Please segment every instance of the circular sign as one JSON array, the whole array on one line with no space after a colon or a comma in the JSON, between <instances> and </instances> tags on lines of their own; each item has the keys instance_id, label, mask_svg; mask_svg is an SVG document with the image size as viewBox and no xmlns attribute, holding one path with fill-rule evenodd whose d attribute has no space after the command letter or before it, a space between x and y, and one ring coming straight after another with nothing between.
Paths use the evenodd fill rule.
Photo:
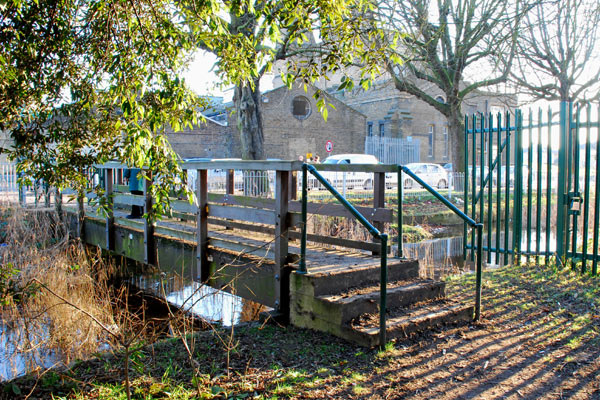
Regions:
<instances>
[{"instance_id":1,"label":"circular sign","mask_svg":"<svg viewBox=\"0 0 600 400\"><path fill-rule=\"evenodd\" d=\"M333 144L331 140L328 140L325 145L326 152L330 153L331 151L332 153L333 148Z\"/></svg>"}]
</instances>

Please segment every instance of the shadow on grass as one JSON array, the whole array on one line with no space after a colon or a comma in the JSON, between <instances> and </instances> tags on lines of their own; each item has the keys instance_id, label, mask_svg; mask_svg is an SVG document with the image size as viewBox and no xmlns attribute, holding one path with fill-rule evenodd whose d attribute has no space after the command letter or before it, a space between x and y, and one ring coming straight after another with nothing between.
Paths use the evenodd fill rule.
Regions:
<instances>
[{"instance_id":1,"label":"shadow on grass","mask_svg":"<svg viewBox=\"0 0 600 400\"><path fill-rule=\"evenodd\" d=\"M166 398L168 393L178 393L177 398L426 398L446 399L467 398L600 398L600 392L600 352L599 287L597 278L579 278L568 272L536 267L510 267L485 274L484 315L482 324L463 326L449 326L396 341L384 350L364 349L325 334L289 327L251 325L235 328L236 347L231 353L228 370L225 355L212 332L198 333L195 359L198 375L193 376L189 358L183 354L180 340L172 339L140 349L145 360L143 369L134 372L134 398ZM94 398L100 395L117 397L122 394L122 374L117 363L108 356L102 359L79 363L68 370L61 371L37 386L34 396L41 397L75 392L82 398ZM472 276L449 281L448 292L450 296L461 296L472 285ZM4 389L11 391L15 384L22 393L27 393L36 377L5 384Z\"/></svg>"}]
</instances>

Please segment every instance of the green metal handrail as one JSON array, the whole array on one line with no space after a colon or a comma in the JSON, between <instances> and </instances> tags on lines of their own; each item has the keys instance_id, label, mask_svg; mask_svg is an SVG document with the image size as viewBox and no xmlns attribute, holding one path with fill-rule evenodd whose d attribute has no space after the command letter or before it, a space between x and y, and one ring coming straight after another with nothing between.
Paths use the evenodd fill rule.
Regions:
<instances>
[{"instance_id":1,"label":"green metal handrail","mask_svg":"<svg viewBox=\"0 0 600 400\"><path fill-rule=\"evenodd\" d=\"M401 185L401 174L405 173L433 195L471 227L475 229L477 233L477 252L476 275L475 321L479 321L481 313L482 262L482 252L483 246L482 237L483 225L482 223L478 223L461 211L453 204L415 174L415 173L405 166L398 165L399 183ZM400 236L399 241L399 246L402 246L402 239ZM398 198L398 204L402 202L402 198ZM399 231L402 232L402 229L399 225ZM399 223L401 223L401 218L399 218Z\"/></svg>"},{"instance_id":2,"label":"green metal handrail","mask_svg":"<svg viewBox=\"0 0 600 400\"><path fill-rule=\"evenodd\" d=\"M381 232L376 228L350 203L318 172L314 166L306 163L302 165L302 225L301 248L301 256L298 273L307 274L306 261L307 221L307 197L308 191L307 187L308 179L308 171L312 174L371 234L373 236L381 241L380 287L379 332L379 340L380 346L385 346L386 340L386 320L387 298L387 257L388 235Z\"/></svg>"}]
</instances>

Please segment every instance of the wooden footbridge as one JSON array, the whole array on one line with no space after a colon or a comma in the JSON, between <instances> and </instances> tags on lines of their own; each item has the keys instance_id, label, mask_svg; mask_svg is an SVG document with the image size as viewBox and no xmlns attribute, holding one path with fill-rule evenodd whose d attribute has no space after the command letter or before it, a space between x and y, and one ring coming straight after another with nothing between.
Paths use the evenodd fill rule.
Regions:
<instances>
[{"instance_id":1,"label":"wooden footbridge","mask_svg":"<svg viewBox=\"0 0 600 400\"><path fill-rule=\"evenodd\" d=\"M418 261L401 259L401 247L388 256L389 247L379 239L361 240L330 236L314 231L317 221L331 217L355 219L358 213L370 226L369 232L383 232L394 220L394 211L385 205L386 174L403 174L397 165L324 165L308 166L296 161L212 161L208 162L187 162L183 166L195 178L197 205L173 198L171 202L172 215L153 222L147 219L125 219L132 205L143 206L147 214L151 212L152 198L148 195L151 182L146 181L143 196L129 194L122 178L123 165L111 163L97 167L96 181L103 185L109 199L108 212L102 216L90 203L88 197L69 201L59 196L57 203L67 214L72 228L86 242L142 263L154 265L164 271L170 271L271 307L280 318L295 325L325 331L372 347L393 334L402 335L433 325L473 319L474 304L455 303L444 297L444 283L420 278ZM304 178L304 202L296 200L301 172L310 169L318 176L318 169L351 174L357 170L373 174L373 205L368 207L355 207L339 204L309 202ZM260 190L250 190L249 180L263 182ZM402 227L402 212L398 211L398 223Z\"/></svg>"}]
</instances>

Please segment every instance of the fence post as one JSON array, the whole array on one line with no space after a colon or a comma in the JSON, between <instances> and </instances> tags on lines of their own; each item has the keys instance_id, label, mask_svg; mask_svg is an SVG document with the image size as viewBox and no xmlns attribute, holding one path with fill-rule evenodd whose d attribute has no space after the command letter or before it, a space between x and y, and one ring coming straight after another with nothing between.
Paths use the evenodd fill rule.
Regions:
<instances>
[{"instance_id":1,"label":"fence post","mask_svg":"<svg viewBox=\"0 0 600 400\"><path fill-rule=\"evenodd\" d=\"M307 227L307 223L308 181L308 177L307 164L303 162L302 169L302 202L301 206L302 214L301 246L301 258L299 264L299 273L303 274L307 273L306 261Z\"/></svg>"},{"instance_id":2,"label":"fence post","mask_svg":"<svg viewBox=\"0 0 600 400\"><path fill-rule=\"evenodd\" d=\"M373 187L374 193L374 201L373 208L385 208L385 172L374 172L374 183ZM380 221L373 221L373 226L383 233L384 227L384 223ZM373 251L372 254L375 255L381 255L380 251Z\"/></svg>"},{"instance_id":3,"label":"fence post","mask_svg":"<svg viewBox=\"0 0 600 400\"><path fill-rule=\"evenodd\" d=\"M517 110L515 117L515 123L516 127L515 134L515 179L513 200L514 208L513 242L514 256L513 260L520 262L521 250L522 226L523 208L522 204L523 196L523 152L522 117L521 111Z\"/></svg>"},{"instance_id":4,"label":"fence post","mask_svg":"<svg viewBox=\"0 0 600 400\"><path fill-rule=\"evenodd\" d=\"M113 169L105 169L105 193L107 201L107 211L105 225L105 233L106 247L108 251L113 251L115 247L114 226L114 217L113 194Z\"/></svg>"},{"instance_id":5,"label":"fence post","mask_svg":"<svg viewBox=\"0 0 600 400\"><path fill-rule=\"evenodd\" d=\"M58 187L56 187L55 190L55 208L59 221L63 221L63 209L62 204L63 200L62 197L62 193Z\"/></svg>"},{"instance_id":6,"label":"fence post","mask_svg":"<svg viewBox=\"0 0 600 400\"><path fill-rule=\"evenodd\" d=\"M234 194L234 170L227 170L226 173L226 183L225 181L226 189L226 193L231 195Z\"/></svg>"},{"instance_id":7,"label":"fence post","mask_svg":"<svg viewBox=\"0 0 600 400\"><path fill-rule=\"evenodd\" d=\"M557 203L557 222L556 226L557 250L557 259L561 261L566 254L566 242L568 234L567 230L568 206L567 195L568 197L567 176L567 161L569 156L568 151L568 135L570 122L568 116L568 110L571 103L565 102L561 102L560 109L560 118L559 123L560 127L559 138L559 150L558 159L559 163L558 170Z\"/></svg>"},{"instance_id":8,"label":"fence post","mask_svg":"<svg viewBox=\"0 0 600 400\"><path fill-rule=\"evenodd\" d=\"M290 171L284 171L276 170L275 217L275 246L274 250L275 260L275 305L276 311L280 312L286 321L289 314L289 271L287 267L289 226L288 217Z\"/></svg>"},{"instance_id":9,"label":"fence post","mask_svg":"<svg viewBox=\"0 0 600 400\"><path fill-rule=\"evenodd\" d=\"M77 232L80 239L83 243L85 240L85 220L84 197L84 193L79 192L77 200L78 205L77 222Z\"/></svg>"},{"instance_id":10,"label":"fence post","mask_svg":"<svg viewBox=\"0 0 600 400\"><path fill-rule=\"evenodd\" d=\"M149 173L148 179L144 179L144 211L145 215L144 222L144 263L151 265L156 265L156 252L154 238L154 223L155 217L152 211L152 205L153 201L151 193L152 179L151 173Z\"/></svg>"},{"instance_id":11,"label":"fence post","mask_svg":"<svg viewBox=\"0 0 600 400\"><path fill-rule=\"evenodd\" d=\"M208 195L207 197L208 188L207 169L197 170L196 194L198 201L198 208L196 218L197 229L196 236L197 240L196 255L196 271L193 277L194 281L199 278L203 282L207 281L209 277L208 248L208 225L207 221L208 215Z\"/></svg>"},{"instance_id":12,"label":"fence post","mask_svg":"<svg viewBox=\"0 0 600 400\"><path fill-rule=\"evenodd\" d=\"M290 174L290 194L289 199L292 200L297 200L297 192L298 184L297 175L297 171L292 171Z\"/></svg>"},{"instance_id":13,"label":"fence post","mask_svg":"<svg viewBox=\"0 0 600 400\"><path fill-rule=\"evenodd\" d=\"M397 180L398 184L397 189L397 207L398 239L398 251L397 253L399 258L404 258L403 247L403 191L404 193L403 186L402 167L398 163L397 168Z\"/></svg>"}]
</instances>

